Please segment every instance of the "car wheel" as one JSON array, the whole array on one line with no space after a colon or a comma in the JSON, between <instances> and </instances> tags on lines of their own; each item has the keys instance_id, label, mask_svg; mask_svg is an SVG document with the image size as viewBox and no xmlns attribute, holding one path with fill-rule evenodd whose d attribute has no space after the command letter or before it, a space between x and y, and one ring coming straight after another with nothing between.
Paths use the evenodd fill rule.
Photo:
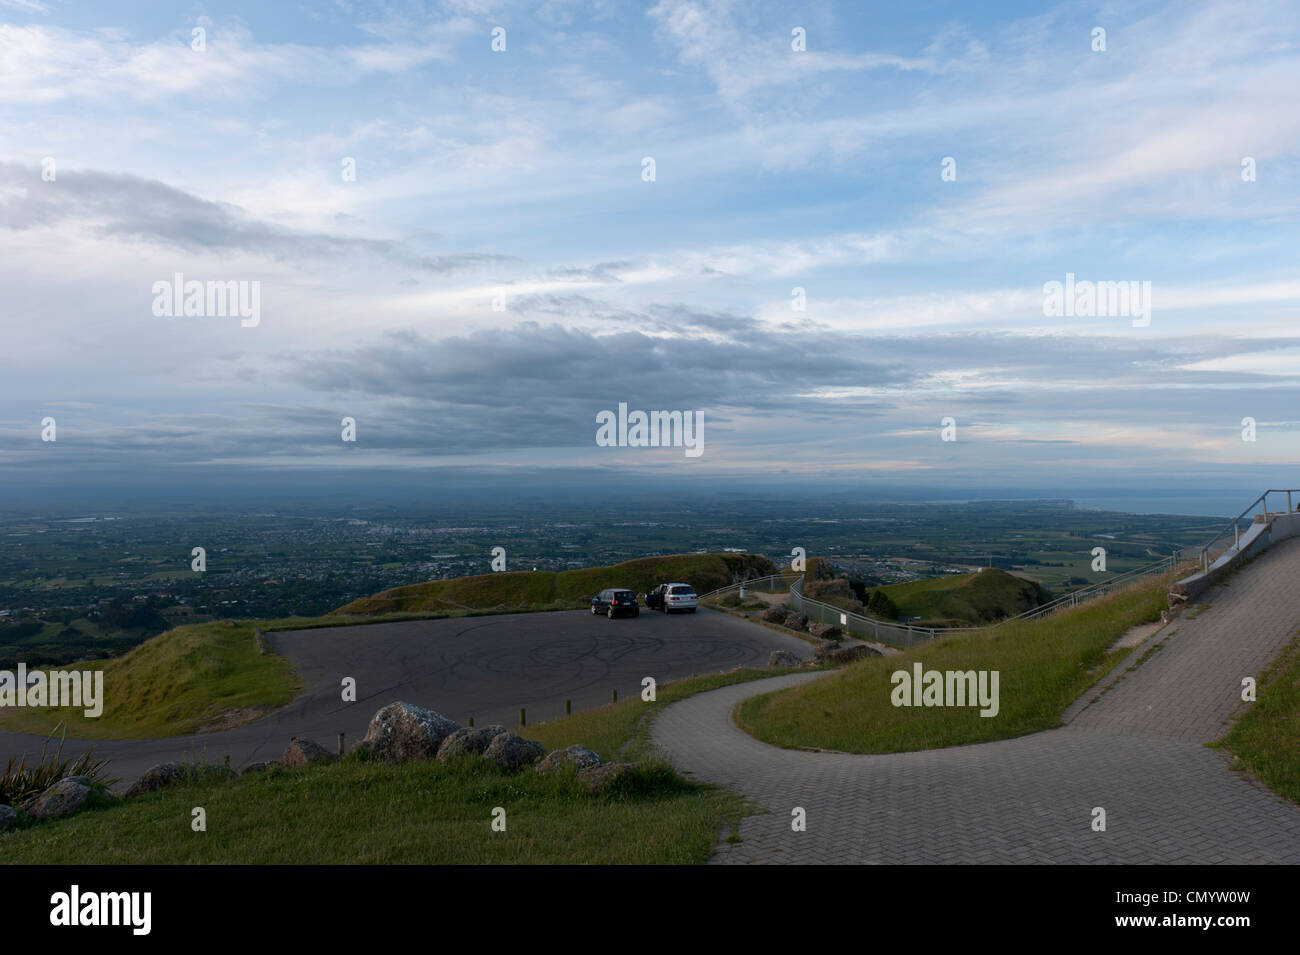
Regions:
<instances>
[{"instance_id":1,"label":"car wheel","mask_svg":"<svg viewBox=\"0 0 1300 955\"><path fill-rule=\"evenodd\" d=\"M597 608L594 604L591 608L591 611L592 615L598 615L598 610Z\"/></svg>"},{"instance_id":2,"label":"car wheel","mask_svg":"<svg viewBox=\"0 0 1300 955\"><path fill-rule=\"evenodd\" d=\"M639 617L639 609L632 613L633 618Z\"/></svg>"},{"instance_id":3,"label":"car wheel","mask_svg":"<svg viewBox=\"0 0 1300 955\"><path fill-rule=\"evenodd\" d=\"M614 608L611 606L607 612L608 618L612 620L615 617Z\"/></svg>"},{"instance_id":4,"label":"car wheel","mask_svg":"<svg viewBox=\"0 0 1300 955\"><path fill-rule=\"evenodd\" d=\"M694 613L695 613L697 608L689 608L689 612L693 614Z\"/></svg>"}]
</instances>

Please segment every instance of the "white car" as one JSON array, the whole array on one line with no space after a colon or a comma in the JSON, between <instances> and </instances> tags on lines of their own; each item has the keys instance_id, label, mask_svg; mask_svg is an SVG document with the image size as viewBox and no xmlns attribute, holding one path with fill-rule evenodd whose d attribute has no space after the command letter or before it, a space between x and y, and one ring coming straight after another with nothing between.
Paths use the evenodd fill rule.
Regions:
<instances>
[{"instance_id":1,"label":"white car","mask_svg":"<svg viewBox=\"0 0 1300 955\"><path fill-rule=\"evenodd\" d=\"M698 599L695 589L692 585L678 582L661 584L646 597L646 604L648 609L657 609L668 613L677 611L696 612Z\"/></svg>"}]
</instances>

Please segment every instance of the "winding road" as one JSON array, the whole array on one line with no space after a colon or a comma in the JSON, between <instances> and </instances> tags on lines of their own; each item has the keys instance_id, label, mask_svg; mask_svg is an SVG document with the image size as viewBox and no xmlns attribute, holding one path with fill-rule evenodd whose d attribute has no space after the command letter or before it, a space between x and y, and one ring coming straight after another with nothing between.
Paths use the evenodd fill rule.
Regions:
<instances>
[{"instance_id":1,"label":"winding road","mask_svg":"<svg viewBox=\"0 0 1300 955\"><path fill-rule=\"evenodd\" d=\"M750 696L820 678L823 674L798 674L727 687L678 702L661 713L652 730L655 745L691 778L730 786L750 797L761 811L741 821L738 842L722 840L712 860L716 863L1161 863L1300 863L1300 809L1245 775L1232 771L1225 753L1203 745L1221 738L1241 704L1242 677L1257 675L1300 629L1300 537L1275 545L1142 644L1106 682L1083 696L1064 715L1065 727L998 742L903 754L861 755L785 750L758 741L736 727L731 716L738 702ZM1092 829L1094 806L1106 809L1106 831ZM806 831L792 831L792 809L806 811ZM1136 670L1126 668L1153 649Z\"/></svg>"}]
</instances>

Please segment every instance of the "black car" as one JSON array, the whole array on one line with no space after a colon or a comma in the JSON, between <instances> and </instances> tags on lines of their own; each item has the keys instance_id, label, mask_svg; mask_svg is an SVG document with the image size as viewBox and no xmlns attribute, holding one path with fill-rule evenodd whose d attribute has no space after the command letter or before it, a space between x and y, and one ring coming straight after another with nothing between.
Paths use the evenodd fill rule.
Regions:
<instances>
[{"instance_id":1,"label":"black car","mask_svg":"<svg viewBox=\"0 0 1300 955\"><path fill-rule=\"evenodd\" d=\"M617 588L611 588L601 591L591 602L591 611L593 615L604 613L611 619L617 616L627 616L638 617L640 608L635 594L632 590Z\"/></svg>"}]
</instances>

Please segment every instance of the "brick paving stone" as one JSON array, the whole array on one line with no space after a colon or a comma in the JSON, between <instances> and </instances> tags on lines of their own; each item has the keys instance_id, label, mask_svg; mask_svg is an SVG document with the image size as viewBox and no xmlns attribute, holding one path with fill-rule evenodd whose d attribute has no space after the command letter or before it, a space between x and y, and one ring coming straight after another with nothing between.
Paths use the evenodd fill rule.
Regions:
<instances>
[{"instance_id":1,"label":"brick paving stone","mask_svg":"<svg viewBox=\"0 0 1300 955\"><path fill-rule=\"evenodd\" d=\"M731 786L767 812L745 817L737 832L742 841L718 846L713 863L1106 863L1300 863L1300 810L1243 773L1232 772L1225 755L1204 745L1223 736L1240 704L1241 677L1257 676L1300 627L1300 543L1300 538L1279 543L1198 601L1211 607L1193 617L1184 615L1148 639L1110 679L1109 693L1088 692L1064 714L1067 726L1009 740L914 753L859 755L789 751L763 744L734 726L732 710L744 698L819 678L822 674L794 674L699 694L665 709L653 727L653 741L677 766L698 780ZM807 809L807 832L791 831L791 808ZM1091 831L1091 809L1105 807L1108 831ZM1132 672L1124 669L1157 643L1160 648Z\"/></svg>"}]
</instances>

